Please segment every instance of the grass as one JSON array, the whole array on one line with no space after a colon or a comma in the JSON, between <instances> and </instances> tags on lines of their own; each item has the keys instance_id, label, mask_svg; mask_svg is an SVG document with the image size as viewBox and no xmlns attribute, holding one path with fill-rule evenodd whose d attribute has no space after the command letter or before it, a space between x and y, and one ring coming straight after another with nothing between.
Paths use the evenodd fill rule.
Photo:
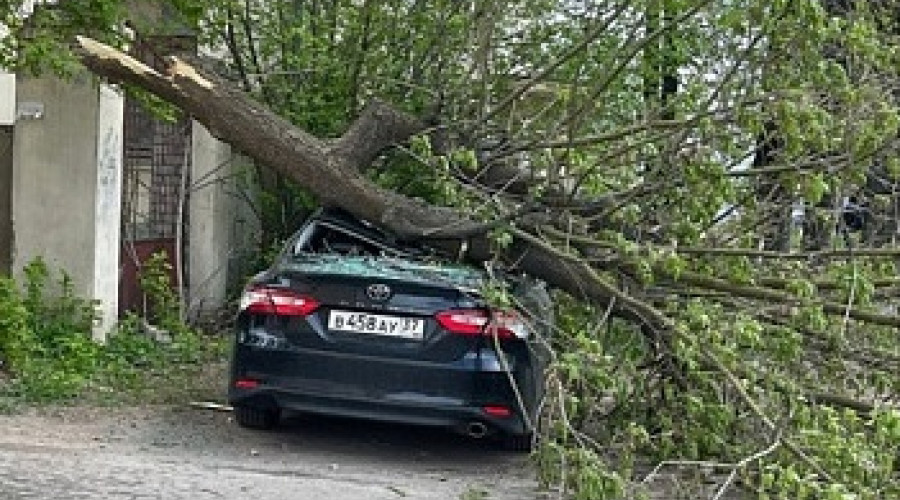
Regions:
<instances>
[{"instance_id":1,"label":"grass","mask_svg":"<svg viewBox=\"0 0 900 500\"><path fill-rule=\"evenodd\" d=\"M157 404L180 404L195 400L221 400L225 392L229 338L221 335L212 336L198 335L188 347L175 347L141 339L114 340L105 346L99 346L94 355L92 369L69 370L50 359L35 358L26 372L14 377L8 374L0 378L0 413L16 412L25 407L46 404L70 404L96 406L107 406Z\"/></svg>"},{"instance_id":2,"label":"grass","mask_svg":"<svg viewBox=\"0 0 900 500\"><path fill-rule=\"evenodd\" d=\"M97 315L95 302L77 296L72 280L63 272L55 281L45 262L38 258L24 267L20 281L0 276L0 412L14 411L18 406L51 403L123 404L181 402L187 399L217 397L224 388L224 375L230 336L221 333L209 334L198 331L183 322L178 313L178 301L170 284L165 255L156 255L145 264L140 283L152 307L145 317L128 314L120 321L106 344L93 342L91 334ZM166 342L156 341L146 333L148 321L165 331Z\"/></svg>"}]
</instances>

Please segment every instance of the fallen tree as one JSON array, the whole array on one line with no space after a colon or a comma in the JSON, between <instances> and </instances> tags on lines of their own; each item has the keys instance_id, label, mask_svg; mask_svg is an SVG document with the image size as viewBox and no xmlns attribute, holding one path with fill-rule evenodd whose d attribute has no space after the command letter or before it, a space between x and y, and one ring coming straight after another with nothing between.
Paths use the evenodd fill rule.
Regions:
<instances>
[{"instance_id":1,"label":"fallen tree","mask_svg":"<svg viewBox=\"0 0 900 500\"><path fill-rule=\"evenodd\" d=\"M84 64L97 74L111 80L141 87L178 106L208 128L213 135L231 144L252 158L304 186L324 204L338 206L359 217L376 223L404 238L432 240L433 244L478 264L496 256L487 235L490 226L464 217L450 208L429 205L379 187L361 174L383 150L425 130L422 122L379 101L370 103L343 136L335 140L319 139L297 128L221 78L177 57L168 58L166 72L161 73L123 53L85 37L78 37ZM524 271L574 295L598 302L614 301L618 311L665 331L670 325L663 315L651 306L621 292L580 259L564 256L526 232L516 231L514 243L500 254L505 261Z\"/></svg>"}]
</instances>

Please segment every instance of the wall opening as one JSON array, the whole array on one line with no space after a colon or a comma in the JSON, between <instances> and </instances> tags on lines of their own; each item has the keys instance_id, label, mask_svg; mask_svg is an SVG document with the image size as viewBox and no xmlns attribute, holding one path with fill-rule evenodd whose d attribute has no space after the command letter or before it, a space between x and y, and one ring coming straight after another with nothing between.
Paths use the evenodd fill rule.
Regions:
<instances>
[{"instance_id":1,"label":"wall opening","mask_svg":"<svg viewBox=\"0 0 900 500\"><path fill-rule=\"evenodd\" d=\"M12 174L13 158L12 154L13 138L13 127L0 126L0 275L7 275L11 274L13 239L12 212Z\"/></svg>"},{"instance_id":2,"label":"wall opening","mask_svg":"<svg viewBox=\"0 0 900 500\"><path fill-rule=\"evenodd\" d=\"M155 253L162 251L166 253L173 272L171 276L172 284L177 285L175 253L183 250L183 241L179 241L180 231L186 221L186 203L184 189L187 185L190 159L190 123L186 118L173 123L157 119L134 99L126 98L125 110L122 215L122 281L120 285L120 310L143 311L145 306L139 284L140 269L145 261Z\"/></svg>"},{"instance_id":3,"label":"wall opening","mask_svg":"<svg viewBox=\"0 0 900 500\"><path fill-rule=\"evenodd\" d=\"M119 301L120 312L131 311L147 313L147 307L139 283L141 267L154 253L165 252L172 270L170 277L173 286L186 286L186 228L188 221L187 198L190 179L191 141L191 121L184 115L173 121L160 120L137 99L125 97L122 214L122 244ZM191 36L161 36L148 38L139 38L132 50L132 56L157 69L161 69L166 54L196 54L196 40ZM179 267L178 255L182 256Z\"/></svg>"}]
</instances>

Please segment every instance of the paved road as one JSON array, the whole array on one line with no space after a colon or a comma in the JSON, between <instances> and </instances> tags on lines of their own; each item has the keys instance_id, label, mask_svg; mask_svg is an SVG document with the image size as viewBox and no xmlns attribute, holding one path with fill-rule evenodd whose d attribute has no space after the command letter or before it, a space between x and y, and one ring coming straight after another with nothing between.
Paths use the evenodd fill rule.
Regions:
<instances>
[{"instance_id":1,"label":"paved road","mask_svg":"<svg viewBox=\"0 0 900 500\"><path fill-rule=\"evenodd\" d=\"M290 415L277 432L255 432L236 427L229 414L185 408L155 407L120 409L74 408L30 411L26 414L0 417L0 500L160 499L171 500L243 499L321 499L334 500L381 499L447 499L468 498L524 500L537 498L532 470L526 457L497 450L488 444L426 429Z\"/></svg>"}]
</instances>

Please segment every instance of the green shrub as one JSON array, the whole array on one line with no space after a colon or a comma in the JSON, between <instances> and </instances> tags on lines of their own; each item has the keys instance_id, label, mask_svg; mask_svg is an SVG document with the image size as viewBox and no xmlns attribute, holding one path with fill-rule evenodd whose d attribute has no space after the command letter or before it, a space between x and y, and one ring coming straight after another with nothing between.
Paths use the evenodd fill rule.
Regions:
<instances>
[{"instance_id":1,"label":"green shrub","mask_svg":"<svg viewBox=\"0 0 900 500\"><path fill-rule=\"evenodd\" d=\"M181 318L181 311L180 300L174 289L170 279L172 270L166 251L160 251L155 253L142 265L139 277L140 286L147 300L149 307L147 318L150 322L170 332L181 333L187 330Z\"/></svg>"},{"instance_id":2,"label":"green shrub","mask_svg":"<svg viewBox=\"0 0 900 500\"><path fill-rule=\"evenodd\" d=\"M23 269L23 280L21 284L10 278L0 278L0 356L3 362L2 368L11 378L3 389L5 396L30 401L49 401L73 398L93 389L115 394L150 387L149 378L175 376L196 367L198 363L222 356L222 343L192 330L179 319L177 298L168 283L168 275L161 258L154 258L141 281L150 300L154 304L155 320L171 334L171 342L162 343L150 338L144 331L146 319L133 315L126 316L119 324L105 345L93 341L91 332L96 316L96 303L77 297L70 278L63 272L55 282L45 263L38 258Z\"/></svg>"},{"instance_id":3,"label":"green shrub","mask_svg":"<svg viewBox=\"0 0 900 500\"><path fill-rule=\"evenodd\" d=\"M31 319L30 314L22 299L18 286L14 280L0 276L0 352L3 356L4 368L21 366L27 362L33 353L33 347L35 343L33 332L31 328Z\"/></svg>"}]
</instances>

